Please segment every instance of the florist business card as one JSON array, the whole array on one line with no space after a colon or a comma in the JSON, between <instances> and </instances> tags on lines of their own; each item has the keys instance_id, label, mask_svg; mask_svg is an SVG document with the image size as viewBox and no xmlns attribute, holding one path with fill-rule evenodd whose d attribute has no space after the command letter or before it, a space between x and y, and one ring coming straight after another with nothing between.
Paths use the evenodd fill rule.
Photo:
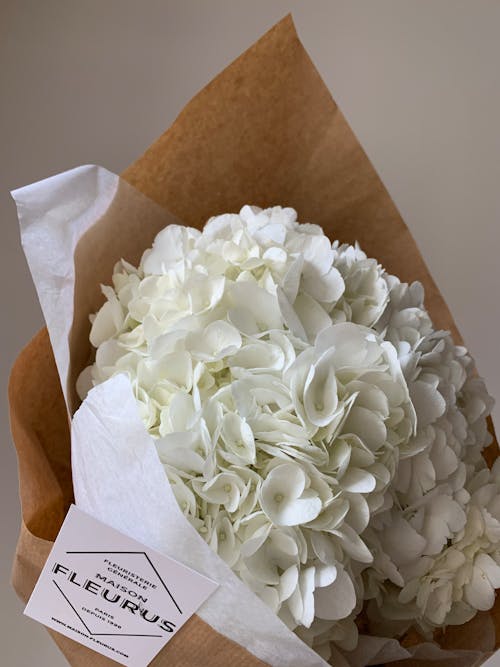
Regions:
<instances>
[{"instance_id":1,"label":"florist business card","mask_svg":"<svg viewBox=\"0 0 500 667\"><path fill-rule=\"evenodd\" d=\"M146 666L217 587L216 583L182 564L151 549L93 518L72 505L25 610L26 615L86 646L124 665L138 667Z\"/></svg>"}]
</instances>

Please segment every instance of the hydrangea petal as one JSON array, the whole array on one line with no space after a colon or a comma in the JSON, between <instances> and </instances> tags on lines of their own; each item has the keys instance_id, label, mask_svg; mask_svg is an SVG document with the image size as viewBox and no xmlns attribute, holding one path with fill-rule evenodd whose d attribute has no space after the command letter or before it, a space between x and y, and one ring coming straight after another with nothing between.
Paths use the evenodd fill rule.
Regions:
<instances>
[{"instance_id":1,"label":"hydrangea petal","mask_svg":"<svg viewBox=\"0 0 500 667\"><path fill-rule=\"evenodd\" d=\"M316 589L314 594L315 606L315 612L318 618L329 620L339 620L347 617L352 611L356 604L356 593L351 579L345 571L341 570L337 575L335 581L328 586Z\"/></svg>"},{"instance_id":2,"label":"hydrangea petal","mask_svg":"<svg viewBox=\"0 0 500 667\"><path fill-rule=\"evenodd\" d=\"M465 585L464 590L464 595L466 602L476 609L483 611L489 610L493 606L495 598L495 594L493 586L488 577L482 568L474 566L472 572L472 577L470 582Z\"/></svg>"},{"instance_id":3,"label":"hydrangea petal","mask_svg":"<svg viewBox=\"0 0 500 667\"><path fill-rule=\"evenodd\" d=\"M418 422L420 429L436 421L444 412L446 408L446 403L437 388L425 382L418 380L410 385L410 392L411 398L418 416Z\"/></svg>"},{"instance_id":4,"label":"hydrangea petal","mask_svg":"<svg viewBox=\"0 0 500 667\"><path fill-rule=\"evenodd\" d=\"M485 553L480 553L476 558L474 562L474 567L482 571L494 589L500 588L500 565L494 561L492 557Z\"/></svg>"},{"instance_id":5,"label":"hydrangea petal","mask_svg":"<svg viewBox=\"0 0 500 667\"><path fill-rule=\"evenodd\" d=\"M299 571L297 565L291 565L288 569L284 571L280 578L279 586L278 590L279 590L280 601L282 602L288 599L292 595L296 588L298 584L299 575Z\"/></svg>"},{"instance_id":6,"label":"hydrangea petal","mask_svg":"<svg viewBox=\"0 0 500 667\"><path fill-rule=\"evenodd\" d=\"M307 475L301 467L293 463L285 463L277 466L272 470L264 481L261 488L261 505L264 512L275 525L282 525L291 526L306 523L316 518L321 510L322 503L317 493L311 489L306 489Z\"/></svg>"},{"instance_id":7,"label":"hydrangea petal","mask_svg":"<svg viewBox=\"0 0 500 667\"><path fill-rule=\"evenodd\" d=\"M376 485L376 481L373 475L367 471L358 468L350 467L340 481L341 484L344 489L352 493L368 493L374 490Z\"/></svg>"},{"instance_id":8,"label":"hydrangea petal","mask_svg":"<svg viewBox=\"0 0 500 667\"><path fill-rule=\"evenodd\" d=\"M213 361L235 353L241 347L241 336L237 329L227 322L223 321L217 321L210 324L201 332L191 333L187 340L187 344L192 355L195 359L199 359L203 361Z\"/></svg>"}]
</instances>

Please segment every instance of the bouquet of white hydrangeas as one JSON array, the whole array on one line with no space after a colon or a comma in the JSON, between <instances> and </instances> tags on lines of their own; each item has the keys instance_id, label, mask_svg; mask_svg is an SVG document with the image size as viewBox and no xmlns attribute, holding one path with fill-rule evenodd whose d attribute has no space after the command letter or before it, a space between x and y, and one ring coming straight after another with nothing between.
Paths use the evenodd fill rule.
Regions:
<instances>
[{"instance_id":1,"label":"bouquet of white hydrangeas","mask_svg":"<svg viewBox=\"0 0 500 667\"><path fill-rule=\"evenodd\" d=\"M465 349L454 345L449 332L435 330L425 309L422 285L402 283L356 246L332 244L317 224L299 224L294 209L277 207L264 210L245 205L239 213L212 217L202 230L172 224L159 233L137 268L122 260L115 266L112 287L103 287L106 302L92 319L91 342L96 349L95 362L81 374L77 388L82 399L90 388L122 372L130 379L142 420L152 437L180 508L205 541L284 622L326 659L330 654L330 641L348 652L357 646L357 617L363 612L381 635L399 637L413 625L428 638L437 627L463 623L494 604L494 589L500 586L500 467L489 470L480 452L491 440L485 420L493 404Z\"/></svg>"},{"instance_id":2,"label":"bouquet of white hydrangeas","mask_svg":"<svg viewBox=\"0 0 500 667\"><path fill-rule=\"evenodd\" d=\"M176 634L153 638L155 667L361 667L407 661L410 666L478 667L500 644L500 524L500 462L491 419L492 402L464 347L450 312L393 201L298 39L291 17L286 17L200 91L172 124L120 177L99 166L84 165L15 191L22 242L47 325L20 354L13 369L9 391L11 424L18 457L23 520L13 570L13 585L25 602L52 562L47 558L73 511L102 527L102 540L75 529L82 549L110 548L109 531L188 568L217 587L192 613L180 613ZM91 649L101 645L55 622L53 637L73 667L106 667L110 660ZM176 593L187 591L176 575L165 575ZM140 651L143 640L120 637L119 643Z\"/></svg>"}]
</instances>

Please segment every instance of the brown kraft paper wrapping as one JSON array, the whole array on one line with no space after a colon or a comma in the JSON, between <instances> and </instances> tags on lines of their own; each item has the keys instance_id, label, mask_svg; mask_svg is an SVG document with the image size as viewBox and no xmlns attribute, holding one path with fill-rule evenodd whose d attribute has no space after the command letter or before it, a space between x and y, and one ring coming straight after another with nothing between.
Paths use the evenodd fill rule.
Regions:
<instances>
[{"instance_id":1,"label":"brown kraft paper wrapping","mask_svg":"<svg viewBox=\"0 0 500 667\"><path fill-rule=\"evenodd\" d=\"M357 240L368 256L374 257L391 273L408 282L419 280L425 286L427 307L437 328L450 330L457 345L462 341L451 315L398 211L297 37L291 17L286 17L205 87L182 111L174 123L121 177L157 204L150 202L152 214L143 220L139 211L128 212L126 186L119 188L116 211L91 229L76 251L75 317L71 334L71 383L90 360L88 315L101 304L99 282L109 283L114 262L122 257L136 263L157 232L174 219L167 211L186 224L200 228L211 215L238 210L247 203L264 207L279 204L297 208L299 219L321 225L330 238L351 243ZM18 456L23 521L13 566L13 584L18 595L26 602L35 584L72 499L69 426L67 413L47 332L43 328L19 355L10 378L9 395L12 433ZM254 667L265 664L238 645L220 634L194 615L150 664L160 667ZM117 663L57 633L49 631L69 662L76 667L103 667ZM447 648L479 648L478 631L482 624L477 619L436 639ZM500 632L500 607L499 601L488 615L495 621L498 647ZM496 456L496 439L485 454L490 463ZM437 665L442 663L406 660L401 665ZM408 636L405 645L415 642ZM75 390L70 394L75 405Z\"/></svg>"}]
</instances>

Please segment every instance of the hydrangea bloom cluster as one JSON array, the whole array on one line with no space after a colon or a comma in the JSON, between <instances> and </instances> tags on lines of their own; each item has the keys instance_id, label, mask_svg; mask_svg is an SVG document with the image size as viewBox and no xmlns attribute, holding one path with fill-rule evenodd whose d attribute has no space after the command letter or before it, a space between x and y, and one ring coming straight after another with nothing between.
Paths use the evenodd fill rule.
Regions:
<instances>
[{"instance_id":1,"label":"hydrangea bloom cluster","mask_svg":"<svg viewBox=\"0 0 500 667\"><path fill-rule=\"evenodd\" d=\"M448 333L435 331L424 308L422 286L402 284L356 246L332 244L317 225L298 223L294 209L277 207L265 210L245 206L239 213L210 218L203 231L172 225L160 232L136 269L123 260L114 267L113 287L104 287L105 303L93 319L90 339L96 350L95 363L83 372L78 387L82 398L90 387L120 372L129 376L144 424L152 436L179 506L196 530L256 594L308 643L328 658L330 641L349 651L357 642L356 617L369 600L369 612L384 634L397 635L416 622L425 632L448 623L461 623L493 603L493 589L500 585L500 468L488 471L480 452L489 441L485 420L492 403L465 350L454 345Z\"/></svg>"},{"instance_id":2,"label":"hydrangea bloom cluster","mask_svg":"<svg viewBox=\"0 0 500 667\"><path fill-rule=\"evenodd\" d=\"M409 451L401 460L391 491L394 506L375 517L364 537L374 555L374 563L365 573L365 598L372 598L371 610L376 627L387 634L398 634L416 622L422 632L430 637L433 629L450 624L462 624L474 616L477 610L490 610L494 601L494 589L500 587L500 471L498 462L490 472L481 453L490 440L486 419L493 405L482 380L475 375L472 360L465 349L454 345L449 333L434 330L423 305L424 292L419 284L408 286L389 275L390 303L375 328L396 347L417 416L417 432L409 444Z\"/></svg>"}]
</instances>

